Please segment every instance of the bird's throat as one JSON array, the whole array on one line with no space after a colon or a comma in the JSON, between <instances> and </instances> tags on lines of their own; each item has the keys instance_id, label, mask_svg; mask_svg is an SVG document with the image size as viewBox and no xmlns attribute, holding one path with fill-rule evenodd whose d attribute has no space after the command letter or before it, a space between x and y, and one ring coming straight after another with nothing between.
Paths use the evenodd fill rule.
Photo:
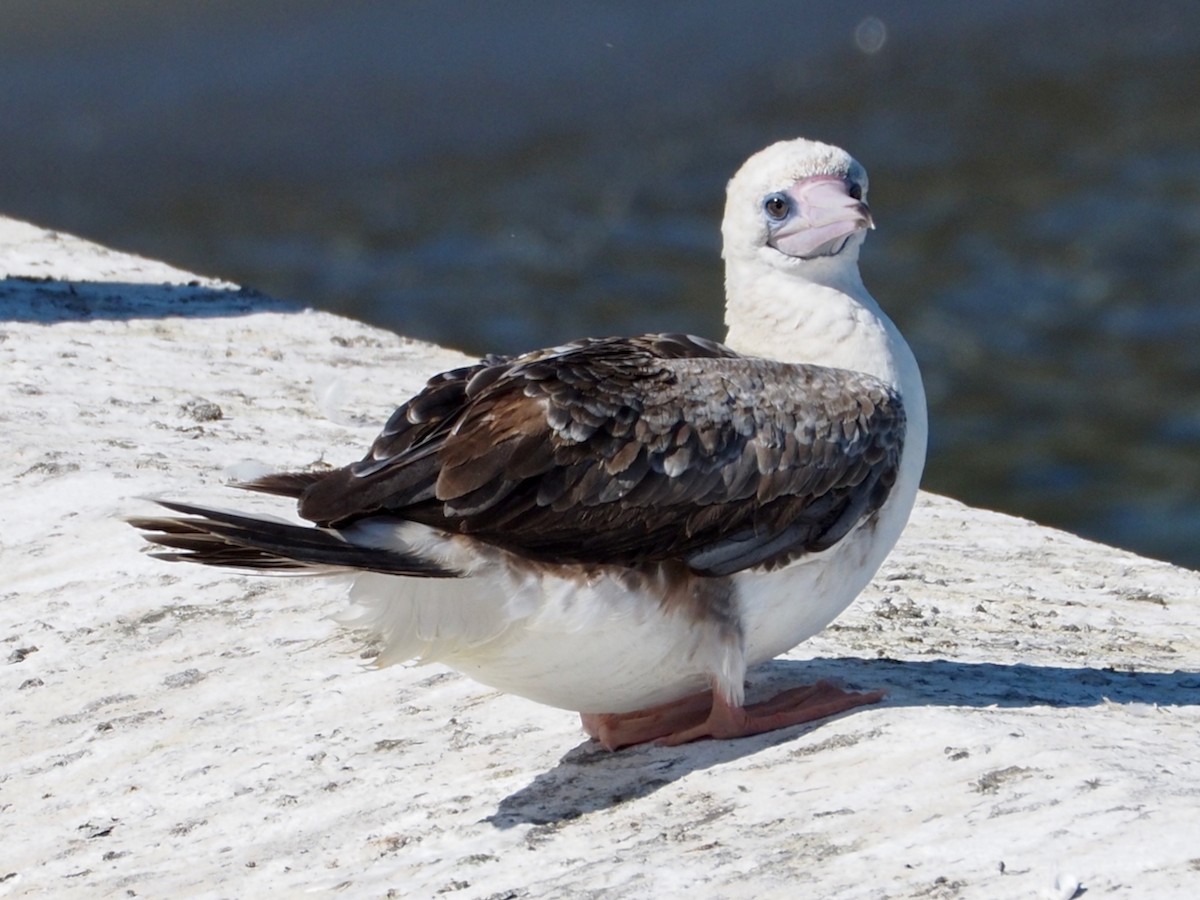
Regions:
<instances>
[{"instance_id":1,"label":"bird's throat","mask_svg":"<svg viewBox=\"0 0 1200 900\"><path fill-rule=\"evenodd\" d=\"M817 283L796 277L794 273L776 270L741 280L735 266L727 272L727 344L740 353L788 362L818 364L868 373L894 383L897 373L892 355L898 334L857 277L857 270L852 268L853 276L836 285Z\"/></svg>"}]
</instances>

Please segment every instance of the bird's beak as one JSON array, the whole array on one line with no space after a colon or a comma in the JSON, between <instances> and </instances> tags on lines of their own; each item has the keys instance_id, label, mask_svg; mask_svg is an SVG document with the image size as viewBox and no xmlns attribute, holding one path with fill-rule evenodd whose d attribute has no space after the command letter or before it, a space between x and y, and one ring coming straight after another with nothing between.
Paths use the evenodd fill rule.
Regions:
<instances>
[{"instance_id":1,"label":"bird's beak","mask_svg":"<svg viewBox=\"0 0 1200 900\"><path fill-rule=\"evenodd\" d=\"M787 255L807 259L822 256L832 256L842 251L851 235L860 230L874 228L872 216L866 203L850 196L848 181L835 176L817 176L799 181L786 192L792 201L793 213L769 238L769 244Z\"/></svg>"}]
</instances>

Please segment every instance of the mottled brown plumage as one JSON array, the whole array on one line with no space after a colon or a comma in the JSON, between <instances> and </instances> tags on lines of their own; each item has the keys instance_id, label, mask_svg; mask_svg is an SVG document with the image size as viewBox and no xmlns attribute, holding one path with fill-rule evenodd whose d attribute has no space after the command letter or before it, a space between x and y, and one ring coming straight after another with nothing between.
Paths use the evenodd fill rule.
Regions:
<instances>
[{"instance_id":1,"label":"mottled brown plumage","mask_svg":"<svg viewBox=\"0 0 1200 900\"><path fill-rule=\"evenodd\" d=\"M847 371L743 357L722 345L686 335L652 335L628 339L591 339L513 359L495 360L441 374L395 412L363 461L324 475L272 475L247 487L298 496L300 515L328 528L341 528L365 517L387 514L465 535L540 562L634 566L678 559L696 574L725 575L753 566L772 567L831 545L884 503L895 477L904 435L904 412L895 391L873 377Z\"/></svg>"}]
</instances>

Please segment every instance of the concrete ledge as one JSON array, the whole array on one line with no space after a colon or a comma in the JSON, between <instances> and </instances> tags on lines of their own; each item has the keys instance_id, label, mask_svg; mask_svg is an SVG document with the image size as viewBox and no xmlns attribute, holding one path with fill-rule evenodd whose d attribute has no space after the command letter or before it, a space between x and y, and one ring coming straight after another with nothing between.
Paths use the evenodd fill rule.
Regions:
<instances>
[{"instance_id":1,"label":"concrete ledge","mask_svg":"<svg viewBox=\"0 0 1200 900\"><path fill-rule=\"evenodd\" d=\"M246 577L152 561L118 516L145 509L138 496L158 493L287 512L286 506L224 489L229 468L252 460L276 468L357 459L393 406L432 373L463 359L454 353L9 220L0 220L0 662L0 895L22 897L319 895L489 898L563 896L1051 898L1195 896L1200 880L1200 575L927 494L896 552L857 604L822 636L752 674L751 695L819 676L892 690L887 702L818 725L741 741L605 753L584 739L573 715L494 693L438 667L365 670L354 641L323 618L340 607L340 586L314 579Z\"/></svg>"}]
</instances>

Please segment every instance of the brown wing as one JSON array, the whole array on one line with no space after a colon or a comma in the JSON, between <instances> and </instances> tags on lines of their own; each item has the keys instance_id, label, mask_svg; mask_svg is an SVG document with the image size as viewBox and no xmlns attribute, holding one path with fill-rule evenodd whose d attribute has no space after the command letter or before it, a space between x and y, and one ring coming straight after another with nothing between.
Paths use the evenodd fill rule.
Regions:
<instances>
[{"instance_id":1,"label":"brown wing","mask_svg":"<svg viewBox=\"0 0 1200 900\"><path fill-rule=\"evenodd\" d=\"M514 359L460 369L432 380L423 392L398 409L363 461L328 474L304 488L299 509L304 517L334 528L368 516L391 515L467 535L537 560L558 563L635 565L669 559L682 560L697 573L723 575L756 565L774 565L833 545L883 504L894 481L906 427L900 397L884 383L860 373L741 357L722 345L683 335L656 335L642 338L590 340Z\"/></svg>"}]
</instances>

